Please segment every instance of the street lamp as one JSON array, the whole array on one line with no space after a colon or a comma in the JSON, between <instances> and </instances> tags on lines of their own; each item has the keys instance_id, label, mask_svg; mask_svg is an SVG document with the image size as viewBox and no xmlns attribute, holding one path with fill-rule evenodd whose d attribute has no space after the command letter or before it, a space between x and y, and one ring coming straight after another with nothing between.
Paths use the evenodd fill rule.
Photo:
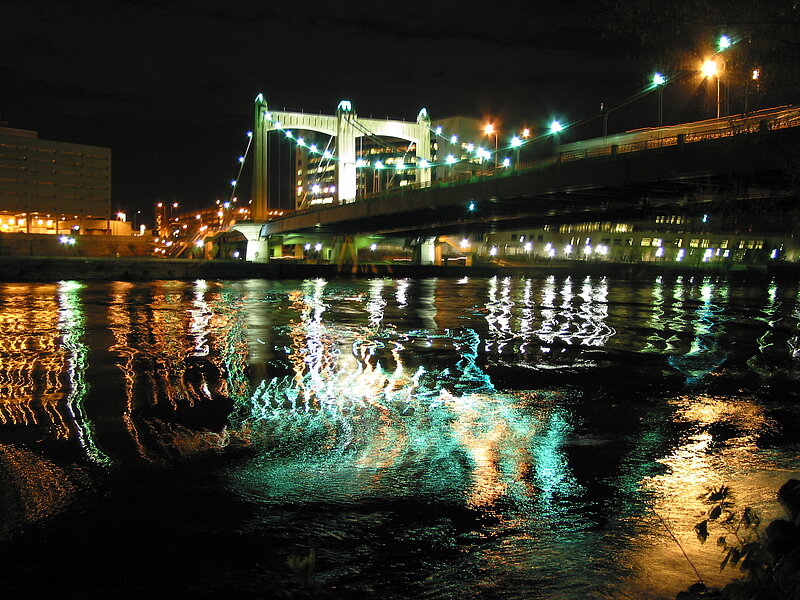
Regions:
<instances>
[{"instance_id":1,"label":"street lamp","mask_svg":"<svg viewBox=\"0 0 800 600\"><path fill-rule=\"evenodd\" d=\"M652 85L658 90L658 125L660 129L663 125L663 91L666 79L661 73L657 72L653 75Z\"/></svg>"},{"instance_id":2,"label":"street lamp","mask_svg":"<svg viewBox=\"0 0 800 600\"><path fill-rule=\"evenodd\" d=\"M515 166L514 164L515 171L518 167L519 162L520 148L523 143L519 136L514 136L511 141L511 146L515 151L516 155L515 156Z\"/></svg>"},{"instance_id":3,"label":"street lamp","mask_svg":"<svg viewBox=\"0 0 800 600\"><path fill-rule=\"evenodd\" d=\"M554 141L554 154L558 154L559 138L559 133L563 130L563 126L559 120L555 119L550 123L549 130L549 134L553 135Z\"/></svg>"},{"instance_id":4,"label":"street lamp","mask_svg":"<svg viewBox=\"0 0 800 600\"><path fill-rule=\"evenodd\" d=\"M493 123L487 123L484 128L484 133L487 135L494 135L495 145L495 166L497 166L498 137L495 129Z\"/></svg>"},{"instance_id":5,"label":"street lamp","mask_svg":"<svg viewBox=\"0 0 800 600\"><path fill-rule=\"evenodd\" d=\"M715 76L717 85L717 108L716 115L718 119L720 116L720 81L717 62L712 59L708 59L701 65L701 73L705 79Z\"/></svg>"}]
</instances>

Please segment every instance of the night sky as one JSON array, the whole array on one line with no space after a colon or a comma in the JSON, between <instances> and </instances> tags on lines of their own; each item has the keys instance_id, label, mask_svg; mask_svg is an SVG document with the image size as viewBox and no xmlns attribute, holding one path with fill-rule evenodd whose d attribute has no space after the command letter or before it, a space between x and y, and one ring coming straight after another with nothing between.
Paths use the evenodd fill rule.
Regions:
<instances>
[{"instance_id":1,"label":"night sky","mask_svg":"<svg viewBox=\"0 0 800 600\"><path fill-rule=\"evenodd\" d=\"M325 3L162 0L53 2L49 0L5 0L0 9L4 32L0 40L0 111L8 126L39 131L42 138L111 147L113 154L113 210L149 209L159 200L180 202L185 207L202 207L227 194L252 125L252 100L261 91L272 108L333 114L340 99L350 99L359 115L413 120L424 105L433 119L460 114L496 120L505 136L524 125L541 128L555 115L568 122L596 115L598 119L574 137L600 136L599 103L615 104L646 86L651 68L625 55L623 43L601 38L598 25L604 19L595 1L551 3L523 2L487 3L477 10L463 2L413 3ZM656 124L655 98L645 98L610 120L610 130Z\"/></svg>"}]
</instances>

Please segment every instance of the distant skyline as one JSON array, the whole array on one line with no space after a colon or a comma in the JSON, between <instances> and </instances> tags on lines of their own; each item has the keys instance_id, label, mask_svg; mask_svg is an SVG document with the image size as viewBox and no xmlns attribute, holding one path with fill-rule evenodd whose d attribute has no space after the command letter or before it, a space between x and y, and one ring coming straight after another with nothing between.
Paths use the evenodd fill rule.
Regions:
<instances>
[{"instance_id":1,"label":"distant skyline","mask_svg":"<svg viewBox=\"0 0 800 600\"><path fill-rule=\"evenodd\" d=\"M351 100L357 114L413 120L423 106L434 120L458 114L497 120L501 136L512 137L511 127L542 127L553 116L569 121L597 116L590 128L563 135L601 135L600 103L611 106L645 87L651 68L626 57L621 45L601 40L596 23L602 18L596 2L582 1L543 5L516 1L469 11L462 3L444 2L422 8L368 4L356 8L341 4L263 5L260 9L240 0L225 3L155 0L61 3L9 0L0 9L0 16L7 25L0 48L0 110L9 126L39 131L43 138L105 146L112 148L113 209L140 210L150 218L153 205L160 200L200 208L227 194L252 125L253 98L261 91L273 107L333 114L340 99ZM609 129L656 125L656 99L652 97L638 101L609 119ZM665 105L665 118L680 117L681 104Z\"/></svg>"}]
</instances>

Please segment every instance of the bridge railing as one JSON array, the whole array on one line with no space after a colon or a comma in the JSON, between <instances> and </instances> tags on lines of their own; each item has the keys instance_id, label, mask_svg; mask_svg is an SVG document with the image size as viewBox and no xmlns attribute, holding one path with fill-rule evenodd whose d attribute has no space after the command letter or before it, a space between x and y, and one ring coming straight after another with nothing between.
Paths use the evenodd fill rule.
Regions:
<instances>
[{"instance_id":1,"label":"bridge railing","mask_svg":"<svg viewBox=\"0 0 800 600\"><path fill-rule=\"evenodd\" d=\"M603 138L582 141L564 145L559 155L559 162L565 162L611 156L677 145L706 141L771 130L800 126L800 107L786 106L718 119L714 119L681 125L632 131Z\"/></svg>"}]
</instances>

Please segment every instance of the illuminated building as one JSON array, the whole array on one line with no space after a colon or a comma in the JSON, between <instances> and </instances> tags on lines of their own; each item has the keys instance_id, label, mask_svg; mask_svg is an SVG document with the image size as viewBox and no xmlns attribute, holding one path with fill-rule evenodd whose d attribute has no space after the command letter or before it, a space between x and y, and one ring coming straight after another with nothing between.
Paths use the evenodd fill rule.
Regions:
<instances>
[{"instance_id":1,"label":"illuminated building","mask_svg":"<svg viewBox=\"0 0 800 600\"><path fill-rule=\"evenodd\" d=\"M131 226L123 213L111 214L111 152L109 148L41 139L35 131L10 128L0 121L0 254L12 255L66 256L71 255L96 256L144 255L149 252L149 241L145 237L132 235Z\"/></svg>"},{"instance_id":2,"label":"illuminated building","mask_svg":"<svg viewBox=\"0 0 800 600\"><path fill-rule=\"evenodd\" d=\"M108 148L40 139L37 132L10 128L0 123L0 214L2 218L1 231L5 233L17 232L60 235L66 232L85 235L115 233L111 213L111 150Z\"/></svg>"}]
</instances>

